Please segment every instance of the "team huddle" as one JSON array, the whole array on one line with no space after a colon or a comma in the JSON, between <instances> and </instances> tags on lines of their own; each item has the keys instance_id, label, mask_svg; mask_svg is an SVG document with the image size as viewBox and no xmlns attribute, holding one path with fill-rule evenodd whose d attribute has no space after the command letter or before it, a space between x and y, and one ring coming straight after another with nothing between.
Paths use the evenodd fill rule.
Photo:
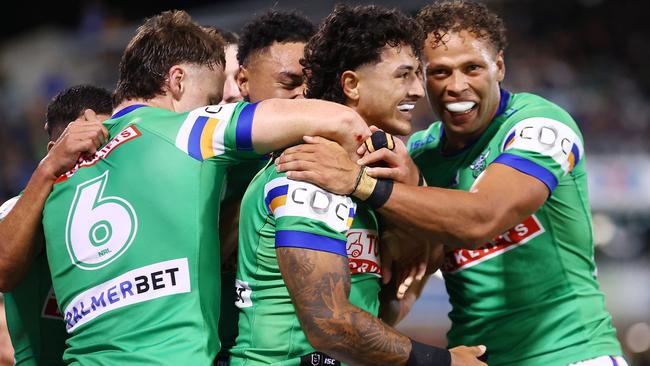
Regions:
<instances>
[{"instance_id":1,"label":"team huddle","mask_svg":"<svg viewBox=\"0 0 650 366\"><path fill-rule=\"evenodd\" d=\"M583 138L575 121L562 108L537 95L504 90L506 34L502 20L479 2L456 0L425 5L414 19L397 10L374 5L338 6L317 26L296 12L270 11L250 21L238 35L196 23L184 11L167 11L145 20L124 50L115 92L87 85L65 89L52 100L47 109L48 151L22 193L0 207L0 277L16 365L346 365L584 365L626 365L596 277ZM441 269L452 307L447 349L418 342L392 328L408 313L430 274ZM412 132L413 108L425 95L439 119L423 131Z\"/></svg>"}]
</instances>

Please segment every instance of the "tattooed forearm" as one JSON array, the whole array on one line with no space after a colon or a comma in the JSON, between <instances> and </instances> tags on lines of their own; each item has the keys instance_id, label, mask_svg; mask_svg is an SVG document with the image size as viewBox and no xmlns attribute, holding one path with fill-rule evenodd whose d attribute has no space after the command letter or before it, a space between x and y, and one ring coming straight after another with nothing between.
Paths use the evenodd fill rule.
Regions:
<instances>
[{"instance_id":1,"label":"tattooed forearm","mask_svg":"<svg viewBox=\"0 0 650 366\"><path fill-rule=\"evenodd\" d=\"M348 298L350 286L350 277L347 258L338 255L299 248L279 248L277 251L281 272L291 296L304 332L314 348L344 362L354 365L404 365L408 359L411 346L410 340L370 314L350 304Z\"/></svg>"}]
</instances>

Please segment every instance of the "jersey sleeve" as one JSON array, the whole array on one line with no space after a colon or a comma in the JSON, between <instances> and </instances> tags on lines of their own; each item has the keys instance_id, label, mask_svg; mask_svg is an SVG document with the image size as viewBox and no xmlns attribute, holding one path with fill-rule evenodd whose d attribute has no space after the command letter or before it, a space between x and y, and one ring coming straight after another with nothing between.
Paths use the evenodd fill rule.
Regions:
<instances>
[{"instance_id":1,"label":"jersey sleeve","mask_svg":"<svg viewBox=\"0 0 650 366\"><path fill-rule=\"evenodd\" d=\"M10 199L3 203L0 207L0 221L2 221L9 213L14 207L20 197L21 196L17 196Z\"/></svg>"},{"instance_id":2,"label":"jersey sleeve","mask_svg":"<svg viewBox=\"0 0 650 366\"><path fill-rule=\"evenodd\" d=\"M430 149L432 145L435 144L439 137L440 123L432 123L428 129L418 131L412 134L409 138L407 144L407 149L411 157L414 158L420 154L424 150Z\"/></svg>"},{"instance_id":3,"label":"jersey sleeve","mask_svg":"<svg viewBox=\"0 0 650 366\"><path fill-rule=\"evenodd\" d=\"M236 162L260 158L262 155L254 152L252 144L252 122L257 105L244 102L230 104L206 106L198 108L188 113L176 137L176 146L195 159L201 161L209 159L223 159Z\"/></svg>"},{"instance_id":4,"label":"jersey sleeve","mask_svg":"<svg viewBox=\"0 0 650 366\"><path fill-rule=\"evenodd\" d=\"M347 256L346 245L346 232L352 224L357 207L349 197L333 194L308 183L290 180L282 175L271 180L265 185L264 194L265 207L276 220L275 247L292 247L316 250Z\"/></svg>"},{"instance_id":5,"label":"jersey sleeve","mask_svg":"<svg viewBox=\"0 0 650 366\"><path fill-rule=\"evenodd\" d=\"M579 163L584 154L583 142L579 133L570 126L571 124L550 118L540 117L530 117L517 122L506 134L501 144L501 154L492 162L503 164L536 178L543 182L552 193L562 177L570 173Z\"/></svg>"}]
</instances>

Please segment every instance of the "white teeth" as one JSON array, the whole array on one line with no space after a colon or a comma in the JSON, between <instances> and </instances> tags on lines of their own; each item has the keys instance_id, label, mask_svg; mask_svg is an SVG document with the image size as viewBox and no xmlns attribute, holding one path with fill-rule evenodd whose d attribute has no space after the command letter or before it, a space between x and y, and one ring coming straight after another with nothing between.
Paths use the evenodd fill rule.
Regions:
<instances>
[{"instance_id":1,"label":"white teeth","mask_svg":"<svg viewBox=\"0 0 650 366\"><path fill-rule=\"evenodd\" d=\"M403 104L398 106L398 110L402 112L408 112L414 109L415 105L413 104Z\"/></svg>"},{"instance_id":2,"label":"white teeth","mask_svg":"<svg viewBox=\"0 0 650 366\"><path fill-rule=\"evenodd\" d=\"M460 113L467 112L477 104L474 102L468 101L466 102L458 102L448 103L446 104L446 108L451 112L456 113Z\"/></svg>"}]
</instances>

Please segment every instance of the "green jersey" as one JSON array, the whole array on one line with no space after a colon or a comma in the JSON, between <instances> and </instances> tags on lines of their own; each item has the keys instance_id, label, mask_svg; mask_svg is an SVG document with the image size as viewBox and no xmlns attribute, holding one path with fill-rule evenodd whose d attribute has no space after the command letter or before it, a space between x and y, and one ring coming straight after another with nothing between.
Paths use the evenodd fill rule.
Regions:
<instances>
[{"instance_id":1,"label":"green jersey","mask_svg":"<svg viewBox=\"0 0 650 366\"><path fill-rule=\"evenodd\" d=\"M242 215L240 223L239 253L236 284L237 305L240 309L239 334L235 347L231 351L231 365L319 365L324 364L339 365L338 361L316 352L304 335L278 266L276 247L295 247L327 252L347 256L348 243L354 243L356 263L350 262L350 267L358 267L353 280L357 288L351 292L351 302L367 311L377 313L378 305L377 294L379 287L377 276L379 272L376 253L376 218L369 213L355 216L356 206L351 199L326 192L311 184L287 179L283 173L276 173L274 164L270 164L266 169L258 174L249 187L242 202ZM345 233L354 221L368 225L360 228L346 240Z\"/></svg>"},{"instance_id":2,"label":"green jersey","mask_svg":"<svg viewBox=\"0 0 650 366\"><path fill-rule=\"evenodd\" d=\"M448 334L449 346L485 344L489 352L490 365L563 365L604 355L620 355L621 351L596 278L591 217L587 191L587 177L582 136L575 122L564 110L542 98L531 94L510 94L502 89L499 110L487 129L479 139L459 153L448 155L441 150L444 130L440 121L412 136L409 142L411 155L425 177L428 185L468 191L485 168L492 163L504 164L540 180L548 187L550 194L545 203L530 217L476 250L456 249L448 253L442 268L452 307L449 316L453 324Z\"/></svg>"},{"instance_id":3,"label":"green jersey","mask_svg":"<svg viewBox=\"0 0 650 366\"><path fill-rule=\"evenodd\" d=\"M226 363L230 355L230 349L234 346L238 331L237 326L239 314L239 310L235 304L235 289L237 251L235 250L229 261L222 266L222 275L221 312L219 322L219 337L221 344L221 349L217 357L222 363ZM239 205L247 187L257 172L264 168L268 162L269 157L266 155L258 160L244 162L229 168L226 179L223 198L221 202L222 206L235 204ZM233 230L238 231L237 224L229 228L220 227L221 230Z\"/></svg>"},{"instance_id":4,"label":"green jersey","mask_svg":"<svg viewBox=\"0 0 650 366\"><path fill-rule=\"evenodd\" d=\"M351 275L350 302L354 305L377 317L379 309L379 297L381 274L381 264L379 252L379 225L375 212L365 203L357 202L357 208L351 228L347 232L346 248Z\"/></svg>"},{"instance_id":5,"label":"green jersey","mask_svg":"<svg viewBox=\"0 0 650 366\"><path fill-rule=\"evenodd\" d=\"M63 354L67 335L64 322L58 308L52 287L51 277L45 253L40 253L34 260L31 268L13 291L4 294L5 309L8 328L14 350L15 365L20 366L55 365L63 365ZM0 221L8 214L15 204L19 197L15 197L4 204L0 207Z\"/></svg>"},{"instance_id":6,"label":"green jersey","mask_svg":"<svg viewBox=\"0 0 650 366\"><path fill-rule=\"evenodd\" d=\"M219 205L226 168L243 160L260 158L253 152L251 133L255 104L240 103L227 105L202 107L185 114L146 106L131 106L120 111L105 123L111 140L93 156L83 161L59 179L46 203L43 222L53 283L70 337L64 360L85 365L108 364L177 364L210 365L219 350L217 331L220 295L220 254L218 230Z\"/></svg>"}]
</instances>

